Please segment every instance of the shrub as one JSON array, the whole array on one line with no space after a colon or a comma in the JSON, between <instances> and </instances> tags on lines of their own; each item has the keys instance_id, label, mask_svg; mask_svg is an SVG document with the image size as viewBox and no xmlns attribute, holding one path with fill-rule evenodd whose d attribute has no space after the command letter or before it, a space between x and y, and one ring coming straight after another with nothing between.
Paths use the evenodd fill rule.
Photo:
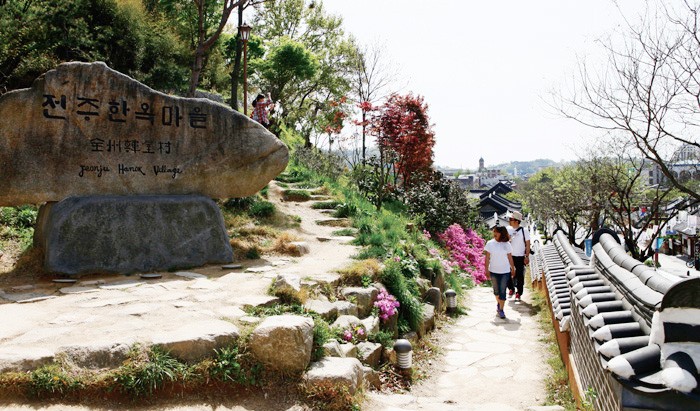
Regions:
<instances>
[{"instance_id":1,"label":"shrub","mask_svg":"<svg viewBox=\"0 0 700 411\"><path fill-rule=\"evenodd\" d=\"M329 324L323 319L319 317L314 318L313 339L312 361L318 361L323 357L324 353L323 345L328 341L334 338Z\"/></svg>"},{"instance_id":2,"label":"shrub","mask_svg":"<svg viewBox=\"0 0 700 411\"><path fill-rule=\"evenodd\" d=\"M405 193L405 200L410 214L422 221L422 227L432 233L442 232L449 226L456 223L464 227L473 227L477 225L478 216L476 206L466 198L465 191L456 184L444 178L441 172L436 172L426 181L418 182Z\"/></svg>"},{"instance_id":3,"label":"shrub","mask_svg":"<svg viewBox=\"0 0 700 411\"><path fill-rule=\"evenodd\" d=\"M38 209L33 206L23 206L19 207L0 207L0 224L10 226L21 229L31 228L35 225L38 213Z\"/></svg>"},{"instance_id":4,"label":"shrub","mask_svg":"<svg viewBox=\"0 0 700 411\"><path fill-rule=\"evenodd\" d=\"M337 236L355 236L357 233L354 229L350 228L344 228L346 229L337 230L332 232L332 235Z\"/></svg>"},{"instance_id":5,"label":"shrub","mask_svg":"<svg viewBox=\"0 0 700 411\"><path fill-rule=\"evenodd\" d=\"M368 340L372 342L379 343L386 348L392 348L394 343L393 334L388 331L378 331L380 332L368 334Z\"/></svg>"},{"instance_id":6,"label":"shrub","mask_svg":"<svg viewBox=\"0 0 700 411\"><path fill-rule=\"evenodd\" d=\"M223 205L223 208L228 211L245 211L249 209L256 201L255 196L248 196L250 197L235 198L231 198L225 201Z\"/></svg>"},{"instance_id":7,"label":"shrub","mask_svg":"<svg viewBox=\"0 0 700 411\"><path fill-rule=\"evenodd\" d=\"M412 330L417 330L421 323L422 319L422 306L420 302L412 292L407 280L402 273L402 268L399 262L393 259L387 261L384 269L381 274L380 279L390 293L394 295L400 304L399 311L399 325L403 322Z\"/></svg>"},{"instance_id":8,"label":"shrub","mask_svg":"<svg viewBox=\"0 0 700 411\"><path fill-rule=\"evenodd\" d=\"M351 203L343 203L337 206L335 213L332 215L337 218L347 218L356 215L358 210L356 205Z\"/></svg>"},{"instance_id":9,"label":"shrub","mask_svg":"<svg viewBox=\"0 0 700 411\"><path fill-rule=\"evenodd\" d=\"M457 266L472 277L475 283L479 284L487 280L485 269L485 259L483 252L485 241L480 237L473 230L469 229L465 232L459 224L453 224L446 229L439 237L449 252L451 262Z\"/></svg>"},{"instance_id":10,"label":"shrub","mask_svg":"<svg viewBox=\"0 0 700 411\"><path fill-rule=\"evenodd\" d=\"M293 163L304 167L308 170L313 170L317 173L331 180L336 180L342 175L346 168L344 159L340 156L332 154L326 154L314 148L298 148L294 153L292 157Z\"/></svg>"},{"instance_id":11,"label":"shrub","mask_svg":"<svg viewBox=\"0 0 700 411\"><path fill-rule=\"evenodd\" d=\"M259 201L252 204L248 210L248 214L253 217L258 217L263 218L272 216L275 212L275 206L273 203L266 201Z\"/></svg>"},{"instance_id":12,"label":"shrub","mask_svg":"<svg viewBox=\"0 0 700 411\"><path fill-rule=\"evenodd\" d=\"M227 347L215 351L216 355L209 370L211 376L221 381L240 382L243 376L242 367L239 361L239 352L237 346L233 346Z\"/></svg>"},{"instance_id":13,"label":"shrub","mask_svg":"<svg viewBox=\"0 0 700 411\"><path fill-rule=\"evenodd\" d=\"M391 317L396 314L397 310L400 306L400 304L393 295L389 294L386 290L381 290L378 295L374 305L378 310L378 314L380 319L385 322Z\"/></svg>"}]
</instances>

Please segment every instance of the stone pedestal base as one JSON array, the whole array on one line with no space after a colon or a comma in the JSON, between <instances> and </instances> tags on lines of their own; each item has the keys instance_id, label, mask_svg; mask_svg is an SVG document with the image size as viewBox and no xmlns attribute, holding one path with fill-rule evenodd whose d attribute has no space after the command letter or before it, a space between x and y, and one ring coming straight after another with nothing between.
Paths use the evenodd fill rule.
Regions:
<instances>
[{"instance_id":1,"label":"stone pedestal base","mask_svg":"<svg viewBox=\"0 0 700 411\"><path fill-rule=\"evenodd\" d=\"M122 273L157 271L198 266L210 263L230 263L234 257L220 210L210 198L199 196L114 196L72 197L56 203L48 203L41 208L35 233L34 244L44 250L46 268L51 271L67 274L75 274L99 272Z\"/></svg>"}]
</instances>

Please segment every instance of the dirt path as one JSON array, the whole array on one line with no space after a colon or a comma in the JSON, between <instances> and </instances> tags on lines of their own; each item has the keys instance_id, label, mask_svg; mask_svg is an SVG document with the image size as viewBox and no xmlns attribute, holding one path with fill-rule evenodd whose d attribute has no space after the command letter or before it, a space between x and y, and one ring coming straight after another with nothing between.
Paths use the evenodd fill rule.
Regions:
<instances>
[{"instance_id":1,"label":"dirt path","mask_svg":"<svg viewBox=\"0 0 700 411\"><path fill-rule=\"evenodd\" d=\"M501 411L520 410L541 404L545 397L544 377L547 373L546 356L543 344L539 341L540 327L527 294L517 303L511 299L507 301L505 310L507 318L503 321L495 315L495 302L491 288L477 287L468 292L469 315L459 317L454 323L442 328L442 355L436 360L428 378L416 384L409 394L394 394L370 393L363 409L382 411L415 410L439 411L452 410L497 410Z\"/></svg>"}]
</instances>

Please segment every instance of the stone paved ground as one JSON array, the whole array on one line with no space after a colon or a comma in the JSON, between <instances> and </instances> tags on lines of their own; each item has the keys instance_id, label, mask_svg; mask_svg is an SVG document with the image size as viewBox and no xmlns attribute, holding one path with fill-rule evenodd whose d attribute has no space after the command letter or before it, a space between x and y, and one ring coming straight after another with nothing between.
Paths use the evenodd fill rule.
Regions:
<instances>
[{"instance_id":1,"label":"stone paved ground","mask_svg":"<svg viewBox=\"0 0 700 411\"><path fill-rule=\"evenodd\" d=\"M546 396L544 378L548 371L544 346L540 341L540 328L527 291L522 302L507 301L505 310L507 318L503 320L496 316L495 303L491 288L478 287L469 291L469 315L459 317L454 323L443 328L443 355L437 362L431 376L415 385L409 394L391 394L369 393L367 403L363 409L382 411L417 410L435 411L458 410L463 411L482 410L486 411L497 410L501 411L520 410L541 404Z\"/></svg>"}]
</instances>

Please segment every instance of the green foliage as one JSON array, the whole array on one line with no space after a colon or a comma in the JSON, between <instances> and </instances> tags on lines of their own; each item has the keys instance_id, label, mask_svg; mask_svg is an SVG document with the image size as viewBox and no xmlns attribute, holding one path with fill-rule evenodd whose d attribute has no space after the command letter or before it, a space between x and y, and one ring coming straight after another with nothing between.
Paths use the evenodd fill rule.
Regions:
<instances>
[{"instance_id":1,"label":"green foliage","mask_svg":"<svg viewBox=\"0 0 700 411\"><path fill-rule=\"evenodd\" d=\"M261 258L261 250L259 247L255 246L246 250L245 255L244 255L246 259L257 259Z\"/></svg>"},{"instance_id":2,"label":"green foliage","mask_svg":"<svg viewBox=\"0 0 700 411\"><path fill-rule=\"evenodd\" d=\"M138 397L152 394L157 390L163 387L166 382L174 382L181 378L186 371L187 367L172 357L168 353L157 347L154 347L149 350L142 350L137 346L132 352L130 357L121 368L116 371L114 379L120 390L126 394Z\"/></svg>"},{"instance_id":3,"label":"green foliage","mask_svg":"<svg viewBox=\"0 0 700 411\"><path fill-rule=\"evenodd\" d=\"M104 61L112 68L159 88L178 89L187 66L181 67L182 48L165 24L155 16L147 14L141 5L136 2L118 2L114 0L39 0L31 2L10 1L0 9L0 62L0 90L5 86L8 90L29 86L35 77L65 61Z\"/></svg>"},{"instance_id":4,"label":"green foliage","mask_svg":"<svg viewBox=\"0 0 700 411\"><path fill-rule=\"evenodd\" d=\"M332 235L337 236L354 236L356 235L356 231L354 229L350 228L347 228L338 230L332 232Z\"/></svg>"},{"instance_id":5,"label":"green foliage","mask_svg":"<svg viewBox=\"0 0 700 411\"><path fill-rule=\"evenodd\" d=\"M318 361L323 357L324 353L323 345L334 338L334 334L332 331L328 322L319 317L314 318L313 338L313 342L312 357L311 361Z\"/></svg>"},{"instance_id":6,"label":"green foliage","mask_svg":"<svg viewBox=\"0 0 700 411\"><path fill-rule=\"evenodd\" d=\"M370 342L380 343L383 347L388 349L393 347L394 341L392 332L386 331L380 331L378 332L369 334L368 339Z\"/></svg>"},{"instance_id":7,"label":"green foliage","mask_svg":"<svg viewBox=\"0 0 700 411\"><path fill-rule=\"evenodd\" d=\"M385 202L393 198L393 186L389 183L394 179L388 168L389 166L373 156L368 159L365 165L360 164L354 167L350 178L357 190L372 204L379 210Z\"/></svg>"},{"instance_id":8,"label":"green foliage","mask_svg":"<svg viewBox=\"0 0 700 411\"><path fill-rule=\"evenodd\" d=\"M337 218L346 218L354 216L358 213L358 208L356 204L350 203L342 203L337 206L336 210L333 216Z\"/></svg>"},{"instance_id":9,"label":"green foliage","mask_svg":"<svg viewBox=\"0 0 700 411\"><path fill-rule=\"evenodd\" d=\"M263 218L272 216L275 212L275 207L273 203L266 201L257 201L251 205L248 211L249 215L253 217L258 217Z\"/></svg>"},{"instance_id":10,"label":"green foliage","mask_svg":"<svg viewBox=\"0 0 700 411\"><path fill-rule=\"evenodd\" d=\"M341 202L334 200L330 201L327 201L314 203L312 206L313 209L336 209L339 205L343 204Z\"/></svg>"},{"instance_id":11,"label":"green foliage","mask_svg":"<svg viewBox=\"0 0 700 411\"><path fill-rule=\"evenodd\" d=\"M245 211L249 210L252 205L256 203L256 196L248 196L250 197L233 198L226 200L223 205L223 208L228 211L236 212Z\"/></svg>"},{"instance_id":12,"label":"green foliage","mask_svg":"<svg viewBox=\"0 0 700 411\"><path fill-rule=\"evenodd\" d=\"M19 207L0 207L0 225L13 226L20 229L32 228L36 222L38 214L38 209L33 206L21 206Z\"/></svg>"},{"instance_id":13,"label":"green foliage","mask_svg":"<svg viewBox=\"0 0 700 411\"><path fill-rule=\"evenodd\" d=\"M257 385L260 381L260 375L262 371L262 365L251 361L241 350L237 345L233 345L218 350L214 350L216 355L212 361L208 369L211 376L218 380L226 382L231 382L243 385Z\"/></svg>"},{"instance_id":14,"label":"green foliage","mask_svg":"<svg viewBox=\"0 0 700 411\"><path fill-rule=\"evenodd\" d=\"M439 233L444 232L446 228L455 223L460 225L465 229L476 226L478 218L477 207L467 199L465 191L453 182L448 180L439 172L435 172L429 179L415 183L405 194L405 200L410 214L420 220L424 229L432 233Z\"/></svg>"},{"instance_id":15,"label":"green foliage","mask_svg":"<svg viewBox=\"0 0 700 411\"><path fill-rule=\"evenodd\" d=\"M299 304L275 304L275 305L268 307L263 306L246 308L246 313L252 316L260 317L264 317L276 315L289 314L296 314L303 315L305 312L304 308Z\"/></svg>"},{"instance_id":16,"label":"green foliage","mask_svg":"<svg viewBox=\"0 0 700 411\"><path fill-rule=\"evenodd\" d=\"M318 62L313 54L301 43L285 36L276 40L270 47L264 58L253 60L250 63L251 67L257 72L260 77L262 82L269 85L270 89L275 91L278 96L284 96L285 88L292 83L301 83L313 77L318 69Z\"/></svg>"},{"instance_id":17,"label":"green foliage","mask_svg":"<svg viewBox=\"0 0 700 411\"><path fill-rule=\"evenodd\" d=\"M322 176L322 179L331 181L336 180L346 171L345 162L340 156L327 154L315 149L298 148L294 153L292 160L295 165L302 166L307 170L313 170L318 177ZM313 182L321 183L322 181L318 178Z\"/></svg>"},{"instance_id":18,"label":"green foliage","mask_svg":"<svg viewBox=\"0 0 700 411\"><path fill-rule=\"evenodd\" d=\"M409 281L404 275L404 269L400 263L394 260L387 260L385 267L380 276L381 281L386 287L389 292L396 297L400 304L399 311L399 326L403 325L411 330L417 330L421 323L423 314L422 311L422 306L416 295L412 293L409 285Z\"/></svg>"},{"instance_id":19,"label":"green foliage","mask_svg":"<svg viewBox=\"0 0 700 411\"><path fill-rule=\"evenodd\" d=\"M59 396L65 395L71 391L80 388L81 384L78 379L70 375L63 368L60 364L54 363L41 367L31 372L30 377L29 394L34 397Z\"/></svg>"}]
</instances>

